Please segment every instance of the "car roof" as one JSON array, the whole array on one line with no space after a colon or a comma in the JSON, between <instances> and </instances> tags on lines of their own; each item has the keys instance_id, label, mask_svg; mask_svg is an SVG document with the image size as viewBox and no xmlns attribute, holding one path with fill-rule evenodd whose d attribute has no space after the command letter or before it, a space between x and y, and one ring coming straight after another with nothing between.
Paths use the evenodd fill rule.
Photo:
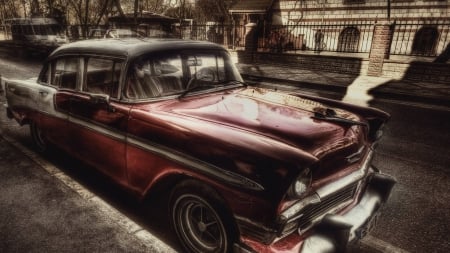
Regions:
<instances>
[{"instance_id":1,"label":"car roof","mask_svg":"<svg viewBox=\"0 0 450 253\"><path fill-rule=\"evenodd\" d=\"M109 38L107 39L96 39L79 41L66 44L59 47L49 56L49 59L56 57L60 55L72 54L76 55L81 53L86 54L106 55L124 57L133 58L140 55L148 53L170 50L178 50L215 49L224 50L224 48L220 45L209 42L177 39L145 38L125 38L119 39Z\"/></svg>"}]
</instances>

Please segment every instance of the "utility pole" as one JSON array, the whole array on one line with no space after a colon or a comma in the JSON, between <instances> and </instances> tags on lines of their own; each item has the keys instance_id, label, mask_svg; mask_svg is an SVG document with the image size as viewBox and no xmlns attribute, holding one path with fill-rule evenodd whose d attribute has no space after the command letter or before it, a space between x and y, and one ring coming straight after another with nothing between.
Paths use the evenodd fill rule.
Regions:
<instances>
[{"instance_id":1,"label":"utility pole","mask_svg":"<svg viewBox=\"0 0 450 253\"><path fill-rule=\"evenodd\" d=\"M391 7L391 0L387 0L387 17L388 21L390 21Z\"/></svg>"}]
</instances>

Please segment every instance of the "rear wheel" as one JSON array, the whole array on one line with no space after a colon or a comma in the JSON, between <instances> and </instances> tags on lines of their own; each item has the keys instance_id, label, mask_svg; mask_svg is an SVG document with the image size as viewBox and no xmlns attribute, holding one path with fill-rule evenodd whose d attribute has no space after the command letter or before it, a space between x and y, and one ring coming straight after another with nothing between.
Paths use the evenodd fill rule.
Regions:
<instances>
[{"instance_id":1,"label":"rear wheel","mask_svg":"<svg viewBox=\"0 0 450 253\"><path fill-rule=\"evenodd\" d=\"M33 142L39 152L43 153L43 152L47 151L48 147L48 144L40 128L35 122L31 122L30 125L30 131Z\"/></svg>"},{"instance_id":2,"label":"rear wheel","mask_svg":"<svg viewBox=\"0 0 450 253\"><path fill-rule=\"evenodd\" d=\"M183 247L189 252L230 252L236 235L233 232L230 218L227 214L223 203L216 195L212 189L203 185L200 182L188 180L178 185L174 190L170 199L170 212L172 225Z\"/></svg>"}]
</instances>

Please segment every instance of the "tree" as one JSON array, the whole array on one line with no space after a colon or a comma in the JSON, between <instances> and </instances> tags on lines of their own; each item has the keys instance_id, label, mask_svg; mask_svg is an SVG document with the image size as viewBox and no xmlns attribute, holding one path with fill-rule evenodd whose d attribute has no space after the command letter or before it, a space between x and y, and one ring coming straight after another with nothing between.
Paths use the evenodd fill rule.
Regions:
<instances>
[{"instance_id":1,"label":"tree","mask_svg":"<svg viewBox=\"0 0 450 253\"><path fill-rule=\"evenodd\" d=\"M195 19L201 21L210 21L223 22L228 21L229 17L228 9L237 1L208 0L198 0L195 5Z\"/></svg>"},{"instance_id":2,"label":"tree","mask_svg":"<svg viewBox=\"0 0 450 253\"><path fill-rule=\"evenodd\" d=\"M185 0L177 0L175 1L170 1L174 3L175 4L171 5L169 3L169 9L168 7L164 14L168 16L176 18L180 20L189 19L193 18L193 6Z\"/></svg>"},{"instance_id":3,"label":"tree","mask_svg":"<svg viewBox=\"0 0 450 253\"><path fill-rule=\"evenodd\" d=\"M0 0L0 11L1 15L0 16L3 20L6 19L17 17L19 16L17 10L19 9L17 5L17 2L19 1L11 0Z\"/></svg>"}]
</instances>

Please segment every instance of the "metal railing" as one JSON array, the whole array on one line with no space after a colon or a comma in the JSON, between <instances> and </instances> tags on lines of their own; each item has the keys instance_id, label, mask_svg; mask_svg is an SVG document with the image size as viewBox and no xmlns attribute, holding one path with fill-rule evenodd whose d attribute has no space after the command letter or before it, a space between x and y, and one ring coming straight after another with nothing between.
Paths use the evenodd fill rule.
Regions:
<instances>
[{"instance_id":1,"label":"metal railing","mask_svg":"<svg viewBox=\"0 0 450 253\"><path fill-rule=\"evenodd\" d=\"M211 22L206 23L186 24L181 25L178 29L175 30L175 36L185 39L199 40L204 41L208 41L220 44L227 45L232 45L232 41L231 36L232 25L228 24Z\"/></svg>"},{"instance_id":2,"label":"metal railing","mask_svg":"<svg viewBox=\"0 0 450 253\"><path fill-rule=\"evenodd\" d=\"M450 19L446 20L428 20L420 21L395 23L394 33L393 36L390 53L393 55L420 56L429 56L433 57L442 53L450 42Z\"/></svg>"},{"instance_id":3,"label":"metal railing","mask_svg":"<svg viewBox=\"0 0 450 253\"><path fill-rule=\"evenodd\" d=\"M373 31L373 23L369 22L362 21L358 22L330 23L325 22L276 26L271 26L264 36L260 37L258 41L258 49L265 51L276 52L285 52L312 51L319 52L324 51L335 52L358 53L366 53L370 51Z\"/></svg>"},{"instance_id":4,"label":"metal railing","mask_svg":"<svg viewBox=\"0 0 450 253\"><path fill-rule=\"evenodd\" d=\"M258 25L256 36L253 41L255 50L262 52L284 53L321 52L370 53L375 22L370 21L360 21L356 22L331 22L303 23L284 25ZM450 42L450 19L440 20L423 20L411 22L394 22L394 28L390 51L390 55L420 56L434 57L439 55L446 50ZM186 39L210 41L224 45L229 48L235 49L244 48L246 41L245 37L248 27L242 24L232 24L209 22L205 23L187 23L167 28L163 30L148 26L129 26L128 29L138 31L146 36L153 37L174 37ZM90 26L70 25L63 29L70 41L93 38L100 38L104 36L105 31L112 27L104 26Z\"/></svg>"}]
</instances>

